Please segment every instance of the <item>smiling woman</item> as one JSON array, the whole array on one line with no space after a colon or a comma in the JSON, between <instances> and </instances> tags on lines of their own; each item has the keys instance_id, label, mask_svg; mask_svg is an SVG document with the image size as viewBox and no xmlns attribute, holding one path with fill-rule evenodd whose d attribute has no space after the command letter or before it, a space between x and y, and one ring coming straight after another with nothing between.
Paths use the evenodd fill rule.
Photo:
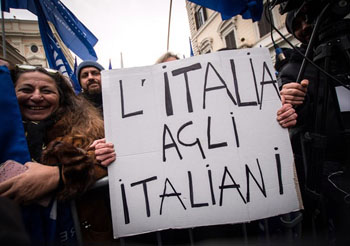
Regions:
<instances>
[{"instance_id":1,"label":"smiling woman","mask_svg":"<svg viewBox=\"0 0 350 246\"><path fill-rule=\"evenodd\" d=\"M45 234L46 228L40 228L39 224L45 225L53 209L57 209L57 218L61 217L62 207L67 208L68 201L82 195L96 180L106 175L106 166L115 160L116 156L113 145L104 141L104 130L103 121L98 111L86 99L76 96L68 79L58 71L25 65L19 65L11 72L16 94L22 117L23 124L30 154L33 161L25 164L27 170L20 174L0 183L0 196L6 196L23 205L24 211L29 211L26 215L25 223L33 244L38 246L37 242L56 240L48 237L59 234L75 228L59 227L61 222L57 222L57 231ZM75 240L72 234L68 241ZM38 224L32 224L35 220Z\"/></svg>"},{"instance_id":2,"label":"smiling woman","mask_svg":"<svg viewBox=\"0 0 350 246\"><path fill-rule=\"evenodd\" d=\"M26 73L21 76L17 81L15 88L16 93L21 112L22 112L23 118L34 121L38 121L43 120L50 116L59 106L59 93L54 80L49 76L38 71L33 71L35 72Z\"/></svg>"},{"instance_id":3,"label":"smiling woman","mask_svg":"<svg viewBox=\"0 0 350 246\"><path fill-rule=\"evenodd\" d=\"M51 165L59 163L61 179L61 187L59 187L58 198L61 200L66 200L74 197L76 193L85 191L94 181L102 176L106 175L106 170L99 164L106 165L115 159L115 155L114 148L107 144L103 141L99 140L99 144L92 144L95 140L104 138L104 133L103 122L98 111L89 103L83 98L76 96L69 83L68 79L57 71L38 67L27 66L19 65L12 72L13 80L15 84L15 90L21 113L26 133L29 150L33 160L47 165ZM18 192L12 191L15 198L17 200L26 202L37 199L36 195L32 196L25 195ZM38 197L50 191L45 189L39 191ZM106 149L106 153L100 154L100 148ZM74 164L75 157L79 157Z\"/></svg>"}]
</instances>

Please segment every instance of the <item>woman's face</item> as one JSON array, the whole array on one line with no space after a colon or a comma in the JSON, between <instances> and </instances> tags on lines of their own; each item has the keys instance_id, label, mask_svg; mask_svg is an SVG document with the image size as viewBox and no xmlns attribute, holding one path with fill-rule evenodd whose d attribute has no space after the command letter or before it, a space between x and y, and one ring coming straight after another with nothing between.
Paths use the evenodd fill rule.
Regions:
<instances>
[{"instance_id":1,"label":"woman's face","mask_svg":"<svg viewBox=\"0 0 350 246\"><path fill-rule=\"evenodd\" d=\"M34 71L32 72L26 72L21 75L18 79L15 85L15 90L21 112L24 119L35 121L39 121L43 120L47 118L58 108L59 104L59 93L55 83L54 79L47 75L38 71Z\"/></svg>"}]
</instances>

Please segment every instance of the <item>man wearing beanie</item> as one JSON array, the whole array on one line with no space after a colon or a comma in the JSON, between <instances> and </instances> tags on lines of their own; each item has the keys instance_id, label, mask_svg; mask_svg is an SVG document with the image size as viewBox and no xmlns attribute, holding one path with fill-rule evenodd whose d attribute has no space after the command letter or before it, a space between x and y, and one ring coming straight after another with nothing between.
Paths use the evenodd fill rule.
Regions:
<instances>
[{"instance_id":1,"label":"man wearing beanie","mask_svg":"<svg viewBox=\"0 0 350 246\"><path fill-rule=\"evenodd\" d=\"M84 61L78 65L78 69L77 67L76 75L83 91L79 94L84 97L89 101L97 108L99 109L101 113L103 112L102 101L101 75L101 71L104 70L103 66L98 63L94 61Z\"/></svg>"}]
</instances>

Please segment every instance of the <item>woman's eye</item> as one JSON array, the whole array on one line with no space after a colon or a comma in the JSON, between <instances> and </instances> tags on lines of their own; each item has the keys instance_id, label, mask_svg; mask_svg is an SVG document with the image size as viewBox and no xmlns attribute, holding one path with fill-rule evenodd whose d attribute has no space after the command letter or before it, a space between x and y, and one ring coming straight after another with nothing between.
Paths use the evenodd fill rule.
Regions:
<instances>
[{"instance_id":1,"label":"woman's eye","mask_svg":"<svg viewBox=\"0 0 350 246\"><path fill-rule=\"evenodd\" d=\"M20 88L18 91L25 93L31 93L32 91L32 89L28 88Z\"/></svg>"},{"instance_id":2,"label":"woman's eye","mask_svg":"<svg viewBox=\"0 0 350 246\"><path fill-rule=\"evenodd\" d=\"M48 94L54 93L50 90L46 89L41 91L43 92L41 93Z\"/></svg>"}]
</instances>

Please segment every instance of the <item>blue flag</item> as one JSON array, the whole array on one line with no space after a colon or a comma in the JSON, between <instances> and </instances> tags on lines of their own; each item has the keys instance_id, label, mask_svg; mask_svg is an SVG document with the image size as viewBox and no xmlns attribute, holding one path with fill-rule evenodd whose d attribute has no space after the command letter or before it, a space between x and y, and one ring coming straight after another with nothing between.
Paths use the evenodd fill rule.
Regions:
<instances>
[{"instance_id":1,"label":"blue flag","mask_svg":"<svg viewBox=\"0 0 350 246\"><path fill-rule=\"evenodd\" d=\"M222 19L225 20L229 19L239 14L245 19L251 19L254 21L260 21L263 9L263 0L188 0L194 3L221 13Z\"/></svg>"},{"instance_id":2,"label":"blue flag","mask_svg":"<svg viewBox=\"0 0 350 246\"><path fill-rule=\"evenodd\" d=\"M194 56L194 55L192 47L191 40L189 37L190 51L190 55L191 57Z\"/></svg>"},{"instance_id":3,"label":"blue flag","mask_svg":"<svg viewBox=\"0 0 350 246\"><path fill-rule=\"evenodd\" d=\"M111 59L109 59L109 70L113 69L112 68Z\"/></svg>"},{"instance_id":4,"label":"blue flag","mask_svg":"<svg viewBox=\"0 0 350 246\"><path fill-rule=\"evenodd\" d=\"M73 77L73 72L60 47L49 26L47 21L45 19L42 8L39 2L35 1L36 9L38 18L40 33L45 51L47 60L49 64L50 68L56 69L69 78ZM74 87L74 82L73 85Z\"/></svg>"},{"instance_id":5,"label":"blue flag","mask_svg":"<svg viewBox=\"0 0 350 246\"><path fill-rule=\"evenodd\" d=\"M34 14L36 14L36 8L33 0L29 1L25 0L1 0L1 10L4 11L9 12L9 8L23 9L27 9L28 10Z\"/></svg>"},{"instance_id":6,"label":"blue flag","mask_svg":"<svg viewBox=\"0 0 350 246\"><path fill-rule=\"evenodd\" d=\"M0 163L2 163L9 159L14 160L23 164L31 160L23 128L22 119L17 100L14 88L14 85L11 79L9 70L4 66L0 66L0 81L1 85L0 96L0 111L2 122L0 130Z\"/></svg>"},{"instance_id":7,"label":"blue flag","mask_svg":"<svg viewBox=\"0 0 350 246\"><path fill-rule=\"evenodd\" d=\"M93 48L98 40L65 6L65 5L58 0L1 0L2 6L2 10L8 12L9 8L26 9L39 17L37 7L39 4L43 12L42 17L46 22L49 21L54 25L60 37L65 45L83 60L97 60L97 56Z\"/></svg>"},{"instance_id":8,"label":"blue flag","mask_svg":"<svg viewBox=\"0 0 350 246\"><path fill-rule=\"evenodd\" d=\"M74 74L76 74L77 68L78 64L77 66L77 57L75 56L74 70Z\"/></svg>"},{"instance_id":9,"label":"blue flag","mask_svg":"<svg viewBox=\"0 0 350 246\"><path fill-rule=\"evenodd\" d=\"M78 78L76 77L77 67L77 58L75 55L75 59L73 72L70 78L73 85L73 89L74 88L76 94L79 94L81 91L81 87L78 81Z\"/></svg>"}]
</instances>

